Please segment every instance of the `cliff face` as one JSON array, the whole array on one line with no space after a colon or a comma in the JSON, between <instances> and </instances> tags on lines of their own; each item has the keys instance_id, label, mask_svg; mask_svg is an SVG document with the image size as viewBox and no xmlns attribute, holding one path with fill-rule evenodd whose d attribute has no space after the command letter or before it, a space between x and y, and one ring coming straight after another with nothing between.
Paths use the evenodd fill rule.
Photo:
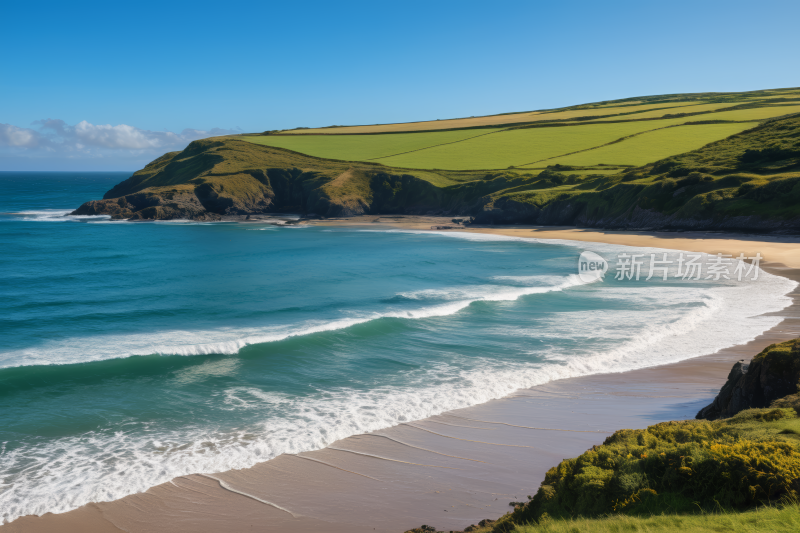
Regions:
<instances>
[{"instance_id":1,"label":"cliff face","mask_svg":"<svg viewBox=\"0 0 800 533\"><path fill-rule=\"evenodd\" d=\"M699 411L695 418L711 420L730 417L745 409L767 407L775 401L798 392L800 384L800 338L790 341L771 345L759 354L748 364L743 360L735 363L724 386L712 403Z\"/></svg>"},{"instance_id":2,"label":"cliff face","mask_svg":"<svg viewBox=\"0 0 800 533\"><path fill-rule=\"evenodd\" d=\"M444 213L445 194L442 189L416 176L373 164L317 159L285 150L261 146L233 139L194 141L185 151L166 154L105 193L104 199L86 202L72 213L79 215L109 215L115 219L142 220L173 219L219 220L221 216L289 212L321 215L326 217L353 216L374 213L407 213L411 214Z\"/></svg>"},{"instance_id":3,"label":"cliff face","mask_svg":"<svg viewBox=\"0 0 800 533\"><path fill-rule=\"evenodd\" d=\"M485 198L483 205L472 214L477 224L519 224L542 225L564 225L596 228L626 230L706 230L790 233L800 232L800 217L796 217L784 219L758 215L727 216L710 213L698 216L686 216L682 214L665 214L654 209L643 209L639 204L627 205L619 203L628 209L620 214L615 213L617 204L611 202L605 212L593 212L589 202L579 198L554 201L541 208L533 204L507 197L501 197L495 200Z\"/></svg>"}]
</instances>

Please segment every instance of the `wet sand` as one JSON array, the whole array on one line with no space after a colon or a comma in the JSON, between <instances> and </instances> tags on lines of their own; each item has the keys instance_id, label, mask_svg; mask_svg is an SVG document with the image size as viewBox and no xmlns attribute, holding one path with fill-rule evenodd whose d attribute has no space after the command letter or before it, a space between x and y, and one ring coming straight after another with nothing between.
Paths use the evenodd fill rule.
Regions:
<instances>
[{"instance_id":1,"label":"wet sand","mask_svg":"<svg viewBox=\"0 0 800 533\"><path fill-rule=\"evenodd\" d=\"M517 392L502 399L335 442L325 449L294 455L283 455L245 470L183 476L140 493L111 502L91 504L64 514L23 517L0 528L0 532L132 532L374 532L399 533L425 523L443 530L459 530L484 518L497 518L509 510L508 503L535 493L546 471L565 458L576 456L620 428L641 428L661 421L690 418L713 399L735 360L748 359L769 344L800 336L800 308L796 289L793 306L775 314L786 318L781 324L747 344L683 362L622 373L603 374L561 380ZM685 234L676 239L641 233L632 234L527 228L500 228L501 234L577 240L725 253L759 251L773 263L765 265L770 272L800 281L799 241L742 237L705 239ZM747 243L752 249L738 248Z\"/></svg>"}]
</instances>

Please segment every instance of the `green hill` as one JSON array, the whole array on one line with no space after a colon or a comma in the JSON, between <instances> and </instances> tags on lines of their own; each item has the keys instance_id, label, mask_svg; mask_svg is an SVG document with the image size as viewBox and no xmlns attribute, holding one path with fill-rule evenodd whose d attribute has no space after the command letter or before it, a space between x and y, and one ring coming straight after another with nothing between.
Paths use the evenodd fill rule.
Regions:
<instances>
[{"instance_id":1,"label":"green hill","mask_svg":"<svg viewBox=\"0 0 800 533\"><path fill-rule=\"evenodd\" d=\"M86 202L76 214L105 214L133 220L183 218L217 220L225 216L275 212L296 212L330 217L385 213L432 214L471 216L479 223L561 224L627 228L703 228L795 231L800 225L800 190L796 186L800 171L800 89L785 89L750 93L674 95L629 99L554 110L409 124L326 128L213 138L191 143L183 152L167 153L110 190L101 201Z\"/></svg>"}]
</instances>

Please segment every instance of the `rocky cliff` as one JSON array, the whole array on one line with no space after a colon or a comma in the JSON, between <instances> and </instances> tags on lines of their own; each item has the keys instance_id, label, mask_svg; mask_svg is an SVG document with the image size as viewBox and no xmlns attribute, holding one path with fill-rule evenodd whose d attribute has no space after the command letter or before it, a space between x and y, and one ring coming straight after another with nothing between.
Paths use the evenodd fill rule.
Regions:
<instances>
[{"instance_id":1,"label":"rocky cliff","mask_svg":"<svg viewBox=\"0 0 800 533\"><path fill-rule=\"evenodd\" d=\"M768 407L776 401L797 393L800 386L800 338L767 347L748 364L743 360L735 363L729 374L726 382L712 403L699 411L695 418L711 420L730 417L746 409Z\"/></svg>"}]
</instances>

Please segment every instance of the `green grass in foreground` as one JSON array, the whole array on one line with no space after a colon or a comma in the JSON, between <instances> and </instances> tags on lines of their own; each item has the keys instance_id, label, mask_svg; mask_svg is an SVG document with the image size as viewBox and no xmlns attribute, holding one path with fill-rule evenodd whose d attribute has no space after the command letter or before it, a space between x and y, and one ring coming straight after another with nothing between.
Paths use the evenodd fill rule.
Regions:
<instances>
[{"instance_id":1,"label":"green grass in foreground","mask_svg":"<svg viewBox=\"0 0 800 533\"><path fill-rule=\"evenodd\" d=\"M642 518L618 515L594 519L549 520L539 525L518 526L513 533L605 533L638 532L655 533L679 531L683 533L729 532L774 532L779 533L800 531L800 505L792 505L769 507L738 513L706 513L699 515L664 515Z\"/></svg>"}]
</instances>

